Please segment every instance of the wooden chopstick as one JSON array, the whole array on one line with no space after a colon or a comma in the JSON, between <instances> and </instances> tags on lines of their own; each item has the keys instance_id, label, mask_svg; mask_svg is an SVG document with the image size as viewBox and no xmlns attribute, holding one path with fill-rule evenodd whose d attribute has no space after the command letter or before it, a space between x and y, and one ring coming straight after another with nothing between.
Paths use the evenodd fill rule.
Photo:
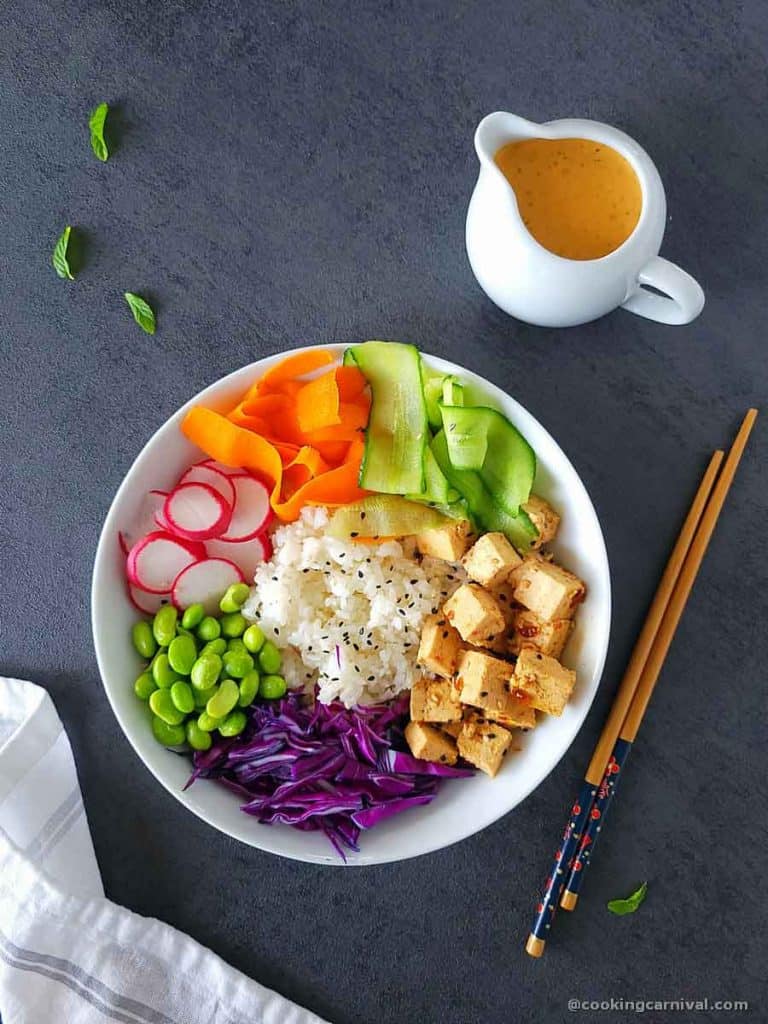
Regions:
<instances>
[{"instance_id":1,"label":"wooden chopstick","mask_svg":"<svg viewBox=\"0 0 768 1024\"><path fill-rule=\"evenodd\" d=\"M643 705L645 709L704 553L756 416L756 410L749 410L730 453L722 479L713 495L712 509L704 525L705 508L723 457L720 451L713 454L663 574L607 721L575 803L541 901L538 905L533 927L526 943L526 951L537 958L543 954L558 901L565 887L565 870L572 867L571 878L578 874L577 864L588 856L584 833L590 822L595 833L600 831L601 810L593 805L604 796L606 775L609 780L621 770L615 757L623 726L641 682L645 677L644 668L651 654L667 608L670 604L689 551L693 546L700 519L705 528L701 534L704 542L697 545L698 556L693 571L686 573L687 587ZM625 740L620 740L627 745L627 754L632 745ZM575 897L569 909L575 907Z\"/></svg>"},{"instance_id":2,"label":"wooden chopstick","mask_svg":"<svg viewBox=\"0 0 768 1024\"><path fill-rule=\"evenodd\" d=\"M622 771L630 752L706 551L757 414L752 408L747 413L708 501L681 569L668 604L663 615L618 736L604 767L597 794L576 853L570 866L570 872L559 904L568 911L575 908L586 871L593 858L595 845L604 825L606 815L622 777Z\"/></svg>"}]
</instances>

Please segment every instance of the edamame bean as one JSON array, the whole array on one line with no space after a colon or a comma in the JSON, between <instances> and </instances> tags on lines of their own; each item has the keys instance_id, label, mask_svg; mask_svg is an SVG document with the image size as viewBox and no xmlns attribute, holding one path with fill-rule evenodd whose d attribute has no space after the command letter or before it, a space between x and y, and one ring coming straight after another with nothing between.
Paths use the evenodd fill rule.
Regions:
<instances>
[{"instance_id":1,"label":"edamame bean","mask_svg":"<svg viewBox=\"0 0 768 1024\"><path fill-rule=\"evenodd\" d=\"M211 616L205 616L197 627L197 635L202 642L207 642L217 639L221 634L221 627L219 621Z\"/></svg>"},{"instance_id":2,"label":"edamame bean","mask_svg":"<svg viewBox=\"0 0 768 1024\"><path fill-rule=\"evenodd\" d=\"M270 674L262 677L260 683L259 691L261 696L267 699L279 699L284 695L287 689L287 685L285 680L281 675Z\"/></svg>"},{"instance_id":3,"label":"edamame bean","mask_svg":"<svg viewBox=\"0 0 768 1024\"><path fill-rule=\"evenodd\" d=\"M270 674L278 673L282 663L281 655L277 647L270 641L266 641L261 648L258 654L258 661L260 669L265 673Z\"/></svg>"},{"instance_id":4,"label":"edamame bean","mask_svg":"<svg viewBox=\"0 0 768 1024\"><path fill-rule=\"evenodd\" d=\"M205 617L205 610L202 604L198 603L190 606L184 610L181 621L181 624L185 629L192 630L199 626Z\"/></svg>"},{"instance_id":5,"label":"edamame bean","mask_svg":"<svg viewBox=\"0 0 768 1024\"><path fill-rule=\"evenodd\" d=\"M186 722L186 738L189 745L193 750L200 751L205 751L211 748L212 743L212 739L209 733L202 730L197 721L191 719Z\"/></svg>"},{"instance_id":6,"label":"edamame bean","mask_svg":"<svg viewBox=\"0 0 768 1024\"><path fill-rule=\"evenodd\" d=\"M148 621L142 620L135 623L132 629L132 640L135 648L141 657L147 659L151 659L157 651L157 645L151 625Z\"/></svg>"},{"instance_id":7,"label":"edamame bean","mask_svg":"<svg viewBox=\"0 0 768 1024\"><path fill-rule=\"evenodd\" d=\"M170 725L155 715L153 715L151 724L153 733L157 741L165 746L177 746L183 744L185 737L185 731L182 725Z\"/></svg>"},{"instance_id":8,"label":"edamame bean","mask_svg":"<svg viewBox=\"0 0 768 1024\"><path fill-rule=\"evenodd\" d=\"M222 656L224 670L227 675L235 679L240 679L254 669L254 659L247 651L229 650Z\"/></svg>"},{"instance_id":9,"label":"edamame bean","mask_svg":"<svg viewBox=\"0 0 768 1024\"><path fill-rule=\"evenodd\" d=\"M208 701L218 690L218 686L216 685L204 690L193 689L195 705L196 709L204 709Z\"/></svg>"},{"instance_id":10,"label":"edamame bean","mask_svg":"<svg viewBox=\"0 0 768 1024\"><path fill-rule=\"evenodd\" d=\"M229 613L238 612L242 607L249 596L250 590L246 583L237 583L229 587L219 603L219 607L222 612Z\"/></svg>"},{"instance_id":11,"label":"edamame bean","mask_svg":"<svg viewBox=\"0 0 768 1024\"><path fill-rule=\"evenodd\" d=\"M157 689L157 685L150 672L145 671L137 678L134 684L134 691L136 696L141 700L148 701L151 694Z\"/></svg>"},{"instance_id":12,"label":"edamame bean","mask_svg":"<svg viewBox=\"0 0 768 1024\"><path fill-rule=\"evenodd\" d=\"M260 677L258 672L253 670L241 679L239 686L239 694L238 705L242 708L250 706L258 694L260 682Z\"/></svg>"},{"instance_id":13,"label":"edamame bean","mask_svg":"<svg viewBox=\"0 0 768 1024\"><path fill-rule=\"evenodd\" d=\"M234 613L225 614L220 618L221 631L223 635L229 638L241 637L248 625L243 615L239 612L232 612Z\"/></svg>"},{"instance_id":14,"label":"edamame bean","mask_svg":"<svg viewBox=\"0 0 768 1024\"><path fill-rule=\"evenodd\" d=\"M171 696L170 691L166 689L157 689L150 695L149 702L150 707L154 714L160 718L169 725L179 725L185 719L185 713L180 711L173 702Z\"/></svg>"},{"instance_id":15,"label":"edamame bean","mask_svg":"<svg viewBox=\"0 0 768 1024\"><path fill-rule=\"evenodd\" d=\"M227 737L233 737L238 735L244 730L247 720L243 711L235 710L229 714L219 726L219 731L222 736Z\"/></svg>"},{"instance_id":16,"label":"edamame bean","mask_svg":"<svg viewBox=\"0 0 768 1024\"><path fill-rule=\"evenodd\" d=\"M169 688L179 677L175 670L171 667L167 653L163 652L156 656L152 664L151 669L152 675L158 687L165 688Z\"/></svg>"},{"instance_id":17,"label":"edamame bean","mask_svg":"<svg viewBox=\"0 0 768 1024\"><path fill-rule=\"evenodd\" d=\"M190 637L197 642L196 634L191 630L187 629L180 625L177 625L177 635Z\"/></svg>"},{"instance_id":18,"label":"edamame bean","mask_svg":"<svg viewBox=\"0 0 768 1024\"><path fill-rule=\"evenodd\" d=\"M207 689L214 685L217 681L222 668L222 658L214 653L209 653L198 657L191 669L191 681L193 686L200 690Z\"/></svg>"},{"instance_id":19,"label":"edamame bean","mask_svg":"<svg viewBox=\"0 0 768 1024\"><path fill-rule=\"evenodd\" d=\"M241 638L233 638L228 641L226 647L227 651L241 651L247 653L247 649L245 644Z\"/></svg>"},{"instance_id":20,"label":"edamame bean","mask_svg":"<svg viewBox=\"0 0 768 1024\"><path fill-rule=\"evenodd\" d=\"M192 712L195 706L195 701L192 689L188 683L181 679L173 684L170 690L171 699L176 709L186 715Z\"/></svg>"},{"instance_id":21,"label":"edamame bean","mask_svg":"<svg viewBox=\"0 0 768 1024\"><path fill-rule=\"evenodd\" d=\"M211 653L221 656L227 650L228 646L227 642L222 636L206 643L200 652L200 655Z\"/></svg>"},{"instance_id":22,"label":"edamame bean","mask_svg":"<svg viewBox=\"0 0 768 1024\"><path fill-rule=\"evenodd\" d=\"M203 711L197 720L197 724L200 730L209 733L217 729L223 720L222 718L218 718L212 717L207 711Z\"/></svg>"},{"instance_id":23,"label":"edamame bean","mask_svg":"<svg viewBox=\"0 0 768 1024\"><path fill-rule=\"evenodd\" d=\"M222 681L217 692L208 702L206 706L206 713L213 718L221 719L225 717L234 709L238 702L239 696L239 689L237 683L230 679L226 679Z\"/></svg>"},{"instance_id":24,"label":"edamame bean","mask_svg":"<svg viewBox=\"0 0 768 1024\"><path fill-rule=\"evenodd\" d=\"M258 653L264 644L265 640L264 634L258 625L253 624L248 627L243 635L243 641L247 649L252 653Z\"/></svg>"},{"instance_id":25,"label":"edamame bean","mask_svg":"<svg viewBox=\"0 0 768 1024\"><path fill-rule=\"evenodd\" d=\"M181 675L189 675L198 657L196 643L190 635L181 635L174 638L168 649L168 657L171 667Z\"/></svg>"},{"instance_id":26,"label":"edamame bean","mask_svg":"<svg viewBox=\"0 0 768 1024\"><path fill-rule=\"evenodd\" d=\"M178 613L175 607L171 605L165 605L156 612L152 625L152 629L155 639L160 646L168 647L176 635L176 629L178 618Z\"/></svg>"}]
</instances>

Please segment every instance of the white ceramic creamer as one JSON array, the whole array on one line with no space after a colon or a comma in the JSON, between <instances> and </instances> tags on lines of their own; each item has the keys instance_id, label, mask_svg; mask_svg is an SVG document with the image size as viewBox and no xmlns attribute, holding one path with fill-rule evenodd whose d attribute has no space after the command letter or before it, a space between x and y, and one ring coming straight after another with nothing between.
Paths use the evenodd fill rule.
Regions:
<instances>
[{"instance_id":1,"label":"white ceramic creamer","mask_svg":"<svg viewBox=\"0 0 768 1024\"><path fill-rule=\"evenodd\" d=\"M581 119L564 119L538 125L508 112L495 112L482 119L474 135L481 170L467 212L466 243L471 268L485 293L507 313L531 324L554 327L571 326L595 319L620 306L632 312L666 324L686 324L702 311L705 295L697 282L678 266L658 255L666 222L666 197L658 171L646 152L629 135L603 123ZM632 165L641 186L642 206L638 223L623 243L606 255L592 260L568 260L544 248L528 231L519 212L515 192L493 158L500 148L511 141L528 138L585 138L612 147ZM642 287L655 288L661 295Z\"/></svg>"}]
</instances>

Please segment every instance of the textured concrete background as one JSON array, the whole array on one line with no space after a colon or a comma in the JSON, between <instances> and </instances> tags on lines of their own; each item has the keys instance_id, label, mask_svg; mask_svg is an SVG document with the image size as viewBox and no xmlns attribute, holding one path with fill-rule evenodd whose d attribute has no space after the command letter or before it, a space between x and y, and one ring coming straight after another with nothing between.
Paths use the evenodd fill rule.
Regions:
<instances>
[{"instance_id":1,"label":"textured concrete background","mask_svg":"<svg viewBox=\"0 0 768 1024\"><path fill-rule=\"evenodd\" d=\"M244 971L338 1023L564 1021L569 998L752 999L751 1018L765 1021L764 857L767 823L765 774L766 543L765 421L757 429L673 649L577 915L561 919L545 960L534 963L521 952L537 888L547 869L575 782L583 770L676 530L712 447L727 444L745 407L766 397L766 48L768 12L764 3L561 2L299 3L0 2L0 580L0 671L34 679L50 689L72 740L105 887L113 899L186 930ZM279 860L229 841L184 811L140 765L117 726L100 686L89 630L89 581L98 532L113 494L139 448L174 409L209 382L255 357L303 343L371 338L405 338L491 377L531 409L565 446L595 500L608 543L616 613L604 685L582 732L556 771L521 807L479 836L438 854L388 868L335 872ZM463 252L463 217L476 172L471 133L482 115L499 107L540 119L582 114L615 123L648 147L666 183L670 215L663 251L703 282L708 306L694 325L669 329L622 312L568 332L530 328L504 316L478 291ZM86 237L85 267L74 284L57 279L49 254L65 222ZM103 166L89 152L86 116L101 99L113 104L114 157ZM159 312L154 339L135 328L121 297L126 288L149 295ZM604 904L649 879L649 898L636 916L615 919ZM631 1013L609 1012L582 1019L628 1020ZM686 1014L653 1013L649 1021L687 1020Z\"/></svg>"}]
</instances>

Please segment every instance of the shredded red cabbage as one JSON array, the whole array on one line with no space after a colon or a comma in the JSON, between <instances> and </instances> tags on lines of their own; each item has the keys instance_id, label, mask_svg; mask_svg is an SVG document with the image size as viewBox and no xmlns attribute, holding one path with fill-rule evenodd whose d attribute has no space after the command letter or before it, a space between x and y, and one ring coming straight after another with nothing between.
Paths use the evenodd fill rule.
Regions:
<instances>
[{"instance_id":1,"label":"shredded red cabbage","mask_svg":"<svg viewBox=\"0 0 768 1024\"><path fill-rule=\"evenodd\" d=\"M408 695L387 704L346 709L341 703L308 705L299 693L288 693L281 701L257 703L248 710L249 718L245 731L234 739L221 739L207 751L193 754L194 769L186 786L200 778L215 779L243 799L242 810L265 824L284 823L305 831L323 831L344 860L346 848L357 851L360 832L407 808L429 803L436 794L440 777L469 777L473 771L418 760L404 751L403 729L408 719Z\"/></svg>"}]
</instances>

